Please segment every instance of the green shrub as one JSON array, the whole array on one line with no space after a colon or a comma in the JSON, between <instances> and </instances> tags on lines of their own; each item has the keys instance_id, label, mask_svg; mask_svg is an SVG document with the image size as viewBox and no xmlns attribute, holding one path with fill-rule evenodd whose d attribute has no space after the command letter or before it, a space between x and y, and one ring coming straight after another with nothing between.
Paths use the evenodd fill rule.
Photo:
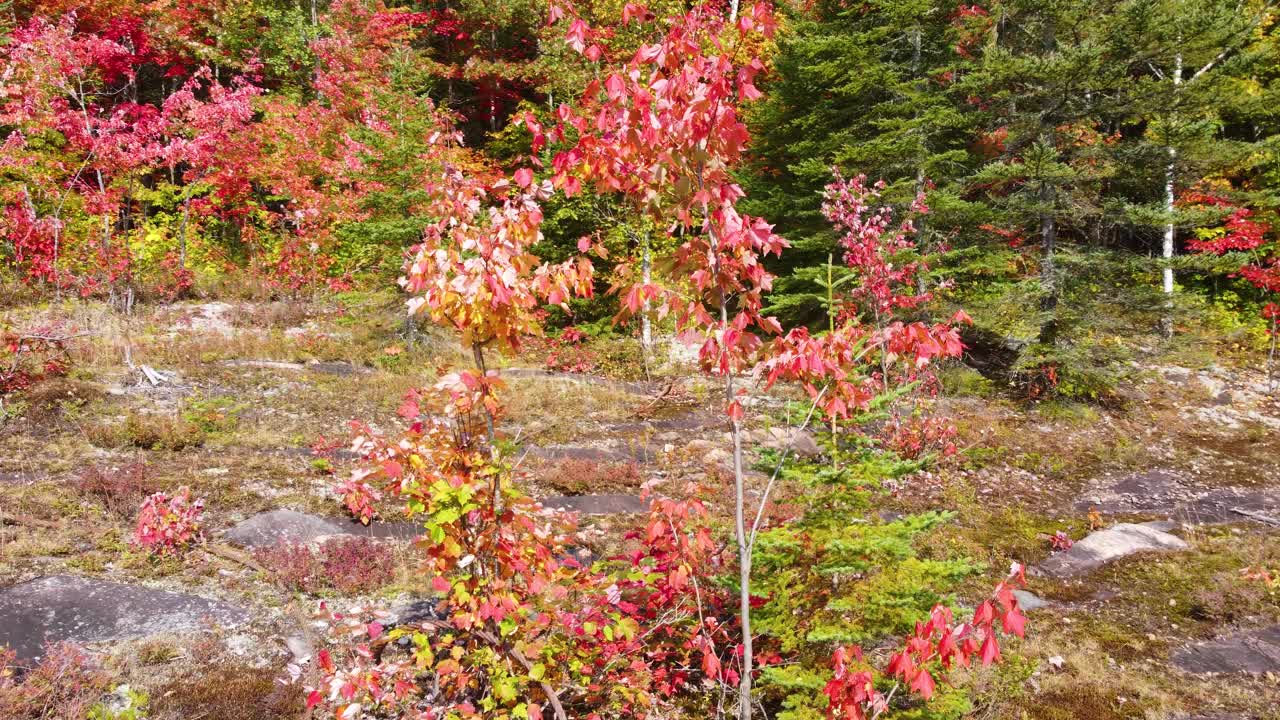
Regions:
<instances>
[{"instance_id":1,"label":"green shrub","mask_svg":"<svg viewBox=\"0 0 1280 720\"><path fill-rule=\"evenodd\" d=\"M798 519L760 532L754 556L756 584L752 592L768 600L753 614L753 630L771 639L781 654L793 662L765 669L758 684L766 702L781 708L778 720L809 720L823 717L827 702L820 690L830 675L830 656L837 645L859 644L867 647L888 637L899 637L909 632L937 603L948 603L963 581L982 569L966 559L923 558L917 551L917 542L953 518L950 513L932 512L884 521L872 511L873 494L869 489L893 464L880 453L868 455L838 471L810 466L792 466L783 475L801 485L804 511ZM959 718L970 706L960 691L941 692L916 718Z\"/></svg>"}]
</instances>

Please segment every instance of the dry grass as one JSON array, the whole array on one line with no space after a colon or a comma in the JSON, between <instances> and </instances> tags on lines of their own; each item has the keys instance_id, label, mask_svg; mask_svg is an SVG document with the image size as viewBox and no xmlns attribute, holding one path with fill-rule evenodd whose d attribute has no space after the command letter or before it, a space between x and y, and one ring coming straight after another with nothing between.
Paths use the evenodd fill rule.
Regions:
<instances>
[{"instance_id":1,"label":"dry grass","mask_svg":"<svg viewBox=\"0 0 1280 720\"><path fill-rule=\"evenodd\" d=\"M640 399L634 394L613 386L554 379L522 379L506 380L507 389L503 397L506 404L509 421L524 427L526 439L539 444L560 443L575 439L589 439L597 430L599 424L625 422L630 418Z\"/></svg>"}]
</instances>

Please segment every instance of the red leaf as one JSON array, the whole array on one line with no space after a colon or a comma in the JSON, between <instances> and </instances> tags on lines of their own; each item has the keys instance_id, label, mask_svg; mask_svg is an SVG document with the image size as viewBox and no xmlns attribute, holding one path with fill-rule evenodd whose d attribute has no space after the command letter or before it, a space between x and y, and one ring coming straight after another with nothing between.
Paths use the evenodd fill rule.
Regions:
<instances>
[{"instance_id":1,"label":"red leaf","mask_svg":"<svg viewBox=\"0 0 1280 720\"><path fill-rule=\"evenodd\" d=\"M1004 615L1002 622L1002 626L1005 633L1013 634L1019 637L1025 637L1024 632L1026 617L1015 607Z\"/></svg>"},{"instance_id":2,"label":"red leaf","mask_svg":"<svg viewBox=\"0 0 1280 720\"><path fill-rule=\"evenodd\" d=\"M1000 660L1000 649L994 635L989 633L982 646L981 653L981 660L984 667Z\"/></svg>"},{"instance_id":3,"label":"red leaf","mask_svg":"<svg viewBox=\"0 0 1280 720\"><path fill-rule=\"evenodd\" d=\"M738 423L743 421L745 414L742 406L739 401L735 400L729 404L727 411L727 415L733 422Z\"/></svg>"},{"instance_id":4,"label":"red leaf","mask_svg":"<svg viewBox=\"0 0 1280 720\"><path fill-rule=\"evenodd\" d=\"M517 185L523 188L527 188L532 184L533 178L532 170L528 168L519 168L514 174L514 179Z\"/></svg>"},{"instance_id":5,"label":"red leaf","mask_svg":"<svg viewBox=\"0 0 1280 720\"><path fill-rule=\"evenodd\" d=\"M926 700L930 699L935 689L935 683L930 672L922 668L917 674L911 684L911 689Z\"/></svg>"},{"instance_id":6,"label":"red leaf","mask_svg":"<svg viewBox=\"0 0 1280 720\"><path fill-rule=\"evenodd\" d=\"M413 419L417 417L421 414L420 407L415 397L406 397L398 409L398 414L405 419Z\"/></svg>"}]
</instances>

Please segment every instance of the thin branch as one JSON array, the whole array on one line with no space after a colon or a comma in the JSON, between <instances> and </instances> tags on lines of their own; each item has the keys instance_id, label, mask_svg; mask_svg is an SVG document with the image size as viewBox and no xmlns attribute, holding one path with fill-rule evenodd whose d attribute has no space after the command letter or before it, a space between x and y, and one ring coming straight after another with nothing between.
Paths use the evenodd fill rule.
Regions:
<instances>
[{"instance_id":1,"label":"thin branch","mask_svg":"<svg viewBox=\"0 0 1280 720\"><path fill-rule=\"evenodd\" d=\"M748 548L753 548L755 540L768 500L769 495L785 463L793 448L794 441L787 446L778 462L762 495L755 519L754 519L748 541ZM796 429L795 433L803 432L812 419L819 402L830 386L825 387L815 396L804 422Z\"/></svg>"}]
</instances>

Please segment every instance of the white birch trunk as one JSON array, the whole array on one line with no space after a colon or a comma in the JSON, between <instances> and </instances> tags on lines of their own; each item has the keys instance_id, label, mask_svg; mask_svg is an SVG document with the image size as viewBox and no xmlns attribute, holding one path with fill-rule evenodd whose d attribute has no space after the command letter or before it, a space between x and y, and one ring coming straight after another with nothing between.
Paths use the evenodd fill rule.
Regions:
<instances>
[{"instance_id":1,"label":"white birch trunk","mask_svg":"<svg viewBox=\"0 0 1280 720\"><path fill-rule=\"evenodd\" d=\"M1175 200L1175 189L1174 184L1176 167L1177 151L1170 142L1166 147L1168 162L1166 166L1164 208L1166 215L1166 222L1163 239L1162 256L1164 261L1163 276L1163 290L1166 295L1172 295L1174 290L1174 277L1171 263L1174 256L1176 231L1173 216ZM1182 56L1179 52L1175 57L1175 65L1172 76L1175 96L1182 84L1182 74L1183 68Z\"/></svg>"}]
</instances>

